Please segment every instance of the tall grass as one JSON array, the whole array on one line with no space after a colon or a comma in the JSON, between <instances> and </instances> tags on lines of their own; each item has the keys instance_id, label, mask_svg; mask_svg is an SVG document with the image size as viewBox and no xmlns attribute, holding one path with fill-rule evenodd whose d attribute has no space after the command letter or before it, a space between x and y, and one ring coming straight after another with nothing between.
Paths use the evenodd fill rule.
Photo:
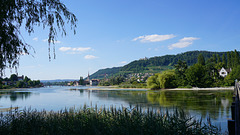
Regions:
<instances>
[{"instance_id":1,"label":"tall grass","mask_svg":"<svg viewBox=\"0 0 240 135\"><path fill-rule=\"evenodd\" d=\"M55 135L68 135L72 134L95 135L159 135L157 134L165 135L165 134L169 135L176 134L180 135L193 134L199 135L204 134L220 134L219 129L209 123L202 123L201 120L195 120L194 118L187 115L181 110L175 110L174 112L170 113L167 111L163 113L149 109L144 110L140 107L135 108L131 109L124 108L118 109L111 107L110 109L102 108L88 108L85 106L79 110L75 109L62 110L57 112L38 111L31 109L17 110L0 115L0 135L26 135L30 134Z\"/></svg>"}]
</instances>

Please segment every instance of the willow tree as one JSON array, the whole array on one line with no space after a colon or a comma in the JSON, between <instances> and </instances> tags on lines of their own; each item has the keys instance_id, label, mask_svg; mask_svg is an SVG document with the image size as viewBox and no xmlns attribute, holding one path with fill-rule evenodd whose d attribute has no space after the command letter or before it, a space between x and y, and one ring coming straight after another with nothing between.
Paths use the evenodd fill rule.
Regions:
<instances>
[{"instance_id":1,"label":"willow tree","mask_svg":"<svg viewBox=\"0 0 240 135\"><path fill-rule=\"evenodd\" d=\"M1 52L0 59L1 63L0 64L0 71L2 76L4 69L9 68L17 68L19 64L19 60L21 55L26 54L30 54L30 50L32 47L26 42L21 34L20 28L25 26L25 29L29 34L34 33L34 28L37 26L42 26L44 30L46 27L48 30L49 60L51 60L51 48L53 48L54 59L55 57L55 52L54 41L56 41L57 33L61 33L62 36L66 36L65 23L69 24L75 35L75 32L77 19L75 15L69 11L65 5L59 0L0 0L0 54Z\"/></svg>"}]
</instances>

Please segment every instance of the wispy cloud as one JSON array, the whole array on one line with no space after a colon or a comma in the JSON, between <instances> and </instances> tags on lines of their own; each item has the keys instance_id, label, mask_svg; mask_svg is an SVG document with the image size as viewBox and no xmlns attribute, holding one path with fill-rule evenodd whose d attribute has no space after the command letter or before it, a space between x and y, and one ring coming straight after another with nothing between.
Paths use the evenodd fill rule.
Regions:
<instances>
[{"instance_id":1,"label":"wispy cloud","mask_svg":"<svg viewBox=\"0 0 240 135\"><path fill-rule=\"evenodd\" d=\"M54 43L58 44L62 42L57 40L55 41L54 42ZM41 40L44 42L48 42L48 39L43 39L45 40ZM50 42L53 43L53 41Z\"/></svg>"},{"instance_id":2,"label":"wispy cloud","mask_svg":"<svg viewBox=\"0 0 240 135\"><path fill-rule=\"evenodd\" d=\"M127 62L126 61L122 61L122 62L119 63L121 64L126 64Z\"/></svg>"},{"instance_id":3,"label":"wispy cloud","mask_svg":"<svg viewBox=\"0 0 240 135\"><path fill-rule=\"evenodd\" d=\"M200 38L192 37L185 37L181 39L180 38L179 42L173 44L168 46L169 49L171 50L175 48L183 48L187 47L192 44L193 44L194 39L195 40L198 40Z\"/></svg>"},{"instance_id":4,"label":"wispy cloud","mask_svg":"<svg viewBox=\"0 0 240 135\"><path fill-rule=\"evenodd\" d=\"M160 35L155 34L151 35L148 35L140 36L136 38L135 38L131 41L134 41L141 40L139 41L143 43L148 42L158 42L170 39L176 37L176 36L172 34L166 35Z\"/></svg>"},{"instance_id":5,"label":"wispy cloud","mask_svg":"<svg viewBox=\"0 0 240 135\"><path fill-rule=\"evenodd\" d=\"M67 51L73 49L70 47L62 47L58 49L61 51Z\"/></svg>"},{"instance_id":6,"label":"wispy cloud","mask_svg":"<svg viewBox=\"0 0 240 135\"><path fill-rule=\"evenodd\" d=\"M35 41L38 41L38 38L36 37L32 39Z\"/></svg>"},{"instance_id":7,"label":"wispy cloud","mask_svg":"<svg viewBox=\"0 0 240 135\"><path fill-rule=\"evenodd\" d=\"M85 58L83 59L94 59L99 58L93 55L87 55L83 57Z\"/></svg>"},{"instance_id":8,"label":"wispy cloud","mask_svg":"<svg viewBox=\"0 0 240 135\"><path fill-rule=\"evenodd\" d=\"M91 47L78 47L74 48L70 47L62 47L58 49L63 52L68 52L68 54L75 54L83 52L90 50L91 50Z\"/></svg>"}]
</instances>

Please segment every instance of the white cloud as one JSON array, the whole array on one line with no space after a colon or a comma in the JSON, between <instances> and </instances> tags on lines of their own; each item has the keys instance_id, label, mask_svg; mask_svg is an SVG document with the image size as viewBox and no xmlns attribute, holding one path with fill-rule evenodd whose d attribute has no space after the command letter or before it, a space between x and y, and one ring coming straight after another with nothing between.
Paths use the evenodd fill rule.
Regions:
<instances>
[{"instance_id":1,"label":"white cloud","mask_svg":"<svg viewBox=\"0 0 240 135\"><path fill-rule=\"evenodd\" d=\"M87 55L83 57L86 59L96 59L98 57L91 55Z\"/></svg>"},{"instance_id":2,"label":"white cloud","mask_svg":"<svg viewBox=\"0 0 240 135\"><path fill-rule=\"evenodd\" d=\"M38 41L38 38L36 37L32 39L35 41Z\"/></svg>"},{"instance_id":3,"label":"white cloud","mask_svg":"<svg viewBox=\"0 0 240 135\"><path fill-rule=\"evenodd\" d=\"M192 44L194 42L179 42L174 44L173 44L167 47L170 49L179 48L184 48Z\"/></svg>"},{"instance_id":4,"label":"white cloud","mask_svg":"<svg viewBox=\"0 0 240 135\"><path fill-rule=\"evenodd\" d=\"M67 53L72 54L78 54L75 52L84 52L92 49L89 47L79 47L75 48L69 47L62 47L60 48L59 49L59 50L65 52L66 51L70 51Z\"/></svg>"},{"instance_id":5,"label":"white cloud","mask_svg":"<svg viewBox=\"0 0 240 135\"><path fill-rule=\"evenodd\" d=\"M179 42L173 44L168 46L169 49L171 50L175 48L183 48L187 47L192 44L193 44L194 39L195 40L198 40L200 38L192 37L185 37L181 39L180 38Z\"/></svg>"},{"instance_id":6,"label":"white cloud","mask_svg":"<svg viewBox=\"0 0 240 135\"><path fill-rule=\"evenodd\" d=\"M55 42L54 40L54 43L57 43L58 44L62 42L57 40ZM44 39L43 42L48 42L48 39ZM53 42L53 41L50 42L53 43Z\"/></svg>"},{"instance_id":7,"label":"white cloud","mask_svg":"<svg viewBox=\"0 0 240 135\"><path fill-rule=\"evenodd\" d=\"M71 47L62 47L58 49L61 51L66 51L71 50Z\"/></svg>"},{"instance_id":8,"label":"white cloud","mask_svg":"<svg viewBox=\"0 0 240 135\"><path fill-rule=\"evenodd\" d=\"M119 63L121 64L126 64L127 62L126 61L122 61L122 62Z\"/></svg>"},{"instance_id":9,"label":"white cloud","mask_svg":"<svg viewBox=\"0 0 240 135\"><path fill-rule=\"evenodd\" d=\"M200 39L199 38L193 37L185 37L182 39L180 39L180 42L190 42L196 40Z\"/></svg>"},{"instance_id":10,"label":"white cloud","mask_svg":"<svg viewBox=\"0 0 240 135\"><path fill-rule=\"evenodd\" d=\"M135 38L131 41L134 41L141 40L139 41L144 43L147 42L158 42L170 39L176 37L176 36L172 34L168 35L161 35L153 34L155 35L150 35L140 36L136 38Z\"/></svg>"}]
</instances>

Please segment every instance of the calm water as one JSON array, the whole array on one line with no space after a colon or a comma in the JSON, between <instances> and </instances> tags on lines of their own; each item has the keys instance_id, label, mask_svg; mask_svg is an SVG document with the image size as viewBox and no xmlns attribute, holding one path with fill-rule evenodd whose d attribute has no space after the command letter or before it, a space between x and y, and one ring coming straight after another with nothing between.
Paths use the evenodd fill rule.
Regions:
<instances>
[{"instance_id":1,"label":"calm water","mask_svg":"<svg viewBox=\"0 0 240 135\"><path fill-rule=\"evenodd\" d=\"M167 109L171 110L174 107L182 108L183 109L192 116L199 118L202 117L205 121L209 116L213 123L217 125L221 125L222 130L227 130L227 119L232 117L231 116L232 91L157 91L135 90L122 89L120 90L86 90L90 87L77 87L49 87L29 89L25 89L14 91L8 91L0 90L0 111L10 107L18 107L21 109L30 107L35 109L42 110L42 109L55 111L67 108L75 107L76 108L82 107L85 103L88 106L93 106L97 105L99 107L104 106L107 108L113 106L118 108L123 106L126 107L139 105L143 107L147 107ZM96 89L97 87L93 88Z\"/></svg>"}]
</instances>

